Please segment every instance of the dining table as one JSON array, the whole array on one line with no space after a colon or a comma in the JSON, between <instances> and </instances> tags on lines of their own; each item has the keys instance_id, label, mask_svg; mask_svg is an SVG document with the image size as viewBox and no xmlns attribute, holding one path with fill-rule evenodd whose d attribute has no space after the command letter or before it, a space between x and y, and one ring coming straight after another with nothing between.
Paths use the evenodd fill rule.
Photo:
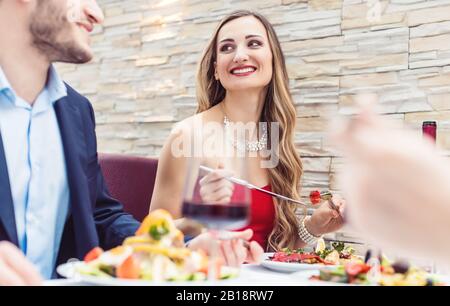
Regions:
<instances>
[{"instance_id":1,"label":"dining table","mask_svg":"<svg viewBox=\"0 0 450 306\"><path fill-rule=\"evenodd\" d=\"M293 273L280 272L271 270L257 264L244 264L241 269L238 277L226 280L218 281L197 281L189 282L189 286L298 286L313 285L313 282L296 279ZM44 282L44 286L90 286L95 284L84 282L82 280L70 279L56 279L54 280L49 280ZM162 286L175 286L180 284L176 282L165 282L163 283L155 283L155 285ZM120 285L119 281L117 284Z\"/></svg>"}]
</instances>

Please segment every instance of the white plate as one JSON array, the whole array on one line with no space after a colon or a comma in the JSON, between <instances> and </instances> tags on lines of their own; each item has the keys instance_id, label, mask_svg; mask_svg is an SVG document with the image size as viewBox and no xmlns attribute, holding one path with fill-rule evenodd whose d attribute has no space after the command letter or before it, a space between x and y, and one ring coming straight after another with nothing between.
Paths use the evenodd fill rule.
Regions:
<instances>
[{"instance_id":1,"label":"white plate","mask_svg":"<svg viewBox=\"0 0 450 306\"><path fill-rule=\"evenodd\" d=\"M128 280L124 279L112 278L104 278L86 275L81 274L76 272L77 265L83 264L83 262L68 262L70 263L63 264L57 267L57 273L63 277L74 281L93 285L104 286L162 286L160 285L169 286L203 286L207 285L209 286L226 285L229 281L238 279L240 276L224 280L212 281L160 281Z\"/></svg>"},{"instance_id":2,"label":"white plate","mask_svg":"<svg viewBox=\"0 0 450 306\"><path fill-rule=\"evenodd\" d=\"M311 270L307 271L302 271L295 273L291 274L290 277L294 280L301 283L304 283L311 286L366 286L368 285L352 284L341 283L316 280L310 280L311 275L312 276L319 275L319 270L314 271Z\"/></svg>"},{"instance_id":3,"label":"white plate","mask_svg":"<svg viewBox=\"0 0 450 306\"><path fill-rule=\"evenodd\" d=\"M290 275L291 278L297 282L304 283L308 285L315 286L313 285L320 286L379 286L376 284L369 285L367 284L351 284L334 282L317 280L310 280L311 275L312 276L319 275L319 271L299 271L301 272L294 273ZM450 282L449 283L450 279L448 276L438 275L434 275L437 279L445 284L445 286L449 286Z\"/></svg>"},{"instance_id":4,"label":"white plate","mask_svg":"<svg viewBox=\"0 0 450 306\"><path fill-rule=\"evenodd\" d=\"M263 261L261 262L261 266L274 271L286 273L291 273L301 271L305 271L312 270L317 271L321 269L329 267L331 268L336 267L332 265L326 266L322 264L315 264L293 263L289 263L270 261L268 257L272 257L274 253L265 253Z\"/></svg>"}]
</instances>

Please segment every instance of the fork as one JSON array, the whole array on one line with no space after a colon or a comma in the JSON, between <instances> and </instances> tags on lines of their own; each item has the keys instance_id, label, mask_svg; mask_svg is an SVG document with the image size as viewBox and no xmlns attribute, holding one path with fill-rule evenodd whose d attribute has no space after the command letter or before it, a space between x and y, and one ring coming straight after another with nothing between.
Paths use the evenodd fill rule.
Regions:
<instances>
[{"instance_id":1,"label":"fork","mask_svg":"<svg viewBox=\"0 0 450 306\"><path fill-rule=\"evenodd\" d=\"M244 186L250 189L256 190L263 193L268 194L274 197L281 199L298 204L298 205L307 206L309 205L305 203L282 195L260 188L252 184L245 180L230 176L228 177L224 177L224 179L239 185ZM204 166L200 166L200 169L206 172L211 173L215 170L214 169Z\"/></svg>"}]
</instances>

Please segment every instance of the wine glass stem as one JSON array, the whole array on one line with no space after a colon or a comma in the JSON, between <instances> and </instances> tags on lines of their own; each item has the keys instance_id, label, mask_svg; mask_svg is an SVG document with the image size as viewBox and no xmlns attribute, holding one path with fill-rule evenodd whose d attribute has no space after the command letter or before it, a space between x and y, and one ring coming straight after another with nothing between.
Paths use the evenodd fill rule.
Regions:
<instances>
[{"instance_id":1,"label":"wine glass stem","mask_svg":"<svg viewBox=\"0 0 450 306\"><path fill-rule=\"evenodd\" d=\"M209 230L211 238L211 240L209 254L209 258L208 265L209 263L208 272L208 280L211 281L216 281L219 277L220 273L219 268L220 270L219 260L220 260L218 255L219 251L219 237L220 235L219 230L211 229Z\"/></svg>"}]
</instances>

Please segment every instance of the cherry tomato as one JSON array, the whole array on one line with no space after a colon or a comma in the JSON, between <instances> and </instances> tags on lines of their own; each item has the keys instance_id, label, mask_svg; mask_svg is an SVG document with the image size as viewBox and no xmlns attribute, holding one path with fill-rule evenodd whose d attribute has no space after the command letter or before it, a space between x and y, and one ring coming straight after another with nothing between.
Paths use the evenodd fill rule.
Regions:
<instances>
[{"instance_id":1,"label":"cherry tomato","mask_svg":"<svg viewBox=\"0 0 450 306\"><path fill-rule=\"evenodd\" d=\"M310 200L313 205L316 205L320 203L321 201L321 195L319 191L315 190L310 193Z\"/></svg>"},{"instance_id":2,"label":"cherry tomato","mask_svg":"<svg viewBox=\"0 0 450 306\"><path fill-rule=\"evenodd\" d=\"M84 258L84 261L87 263L92 261L96 259L104 252L102 248L98 247L96 247L89 252L87 254Z\"/></svg>"},{"instance_id":3,"label":"cherry tomato","mask_svg":"<svg viewBox=\"0 0 450 306\"><path fill-rule=\"evenodd\" d=\"M138 279L140 275L140 268L139 261L132 255L130 255L122 264L117 267L117 269L116 273L118 278L129 279Z\"/></svg>"}]
</instances>

